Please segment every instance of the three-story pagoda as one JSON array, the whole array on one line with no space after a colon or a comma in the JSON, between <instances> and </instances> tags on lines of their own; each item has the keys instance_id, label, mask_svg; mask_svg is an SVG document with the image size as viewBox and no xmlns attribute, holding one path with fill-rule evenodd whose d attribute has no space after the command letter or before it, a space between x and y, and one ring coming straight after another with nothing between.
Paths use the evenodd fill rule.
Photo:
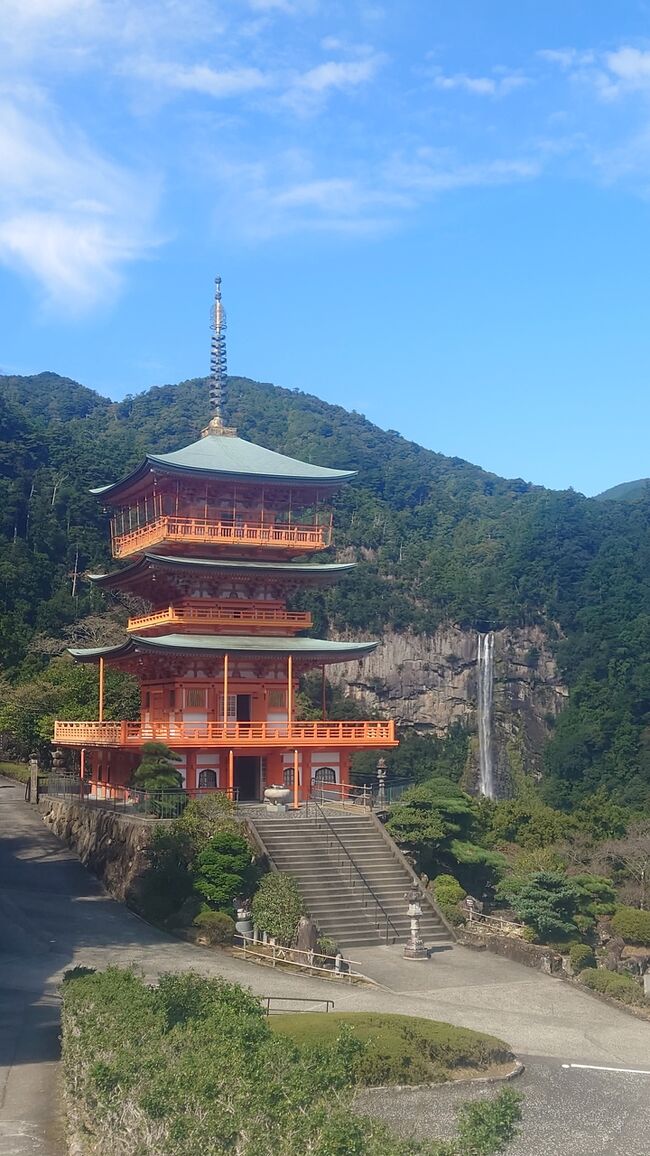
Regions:
<instances>
[{"instance_id":1,"label":"three-story pagoda","mask_svg":"<svg viewBox=\"0 0 650 1156\"><path fill-rule=\"evenodd\" d=\"M146 741L166 742L179 756L185 789L220 789L242 801L262 799L266 785L291 786L294 805L307 798L315 782L335 791L349 782L350 757L356 750L396 746L393 721L297 721L295 703L299 676L312 669L365 658L378 643L319 640L305 634L312 626L310 613L287 609L287 601L300 589L329 586L352 569L351 564L313 562L312 558L332 544L332 494L356 474L299 461L246 441L222 423L225 350L216 366L214 338L211 395L215 414L198 441L172 453L147 456L140 466L124 479L93 491L111 511L112 555L127 564L114 572L90 576L99 588L138 595L149 604L149 612L129 619L126 640L119 646L70 650L75 660L99 666L99 718L95 721L55 722L54 744L80 749L86 776L96 783L127 785ZM135 675L142 689L139 721L104 721L103 684L106 664ZM214 329L220 339L223 319L218 282Z\"/></svg>"}]
</instances>

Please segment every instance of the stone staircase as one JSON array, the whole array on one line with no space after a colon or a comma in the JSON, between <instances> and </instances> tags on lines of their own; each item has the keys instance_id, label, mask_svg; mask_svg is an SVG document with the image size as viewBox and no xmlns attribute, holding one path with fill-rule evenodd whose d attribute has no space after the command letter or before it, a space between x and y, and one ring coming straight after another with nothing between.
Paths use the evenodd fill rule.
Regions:
<instances>
[{"instance_id":1,"label":"stone staircase","mask_svg":"<svg viewBox=\"0 0 650 1156\"><path fill-rule=\"evenodd\" d=\"M369 814L361 812L351 814L332 811L325 816L297 817L256 814L250 819L276 868L294 876L308 912L323 934L333 939L341 949L385 943L406 942L410 929L405 894L413 885L411 876ZM449 941L449 935L433 908L423 901L422 935L426 945ZM354 866L359 869L380 906L375 902Z\"/></svg>"}]
</instances>

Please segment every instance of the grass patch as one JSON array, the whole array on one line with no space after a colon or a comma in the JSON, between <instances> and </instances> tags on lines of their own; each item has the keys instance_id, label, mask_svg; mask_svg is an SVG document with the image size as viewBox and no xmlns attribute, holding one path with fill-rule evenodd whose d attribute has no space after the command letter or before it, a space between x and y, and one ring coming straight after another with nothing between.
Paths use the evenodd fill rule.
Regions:
<instances>
[{"instance_id":1,"label":"grass patch","mask_svg":"<svg viewBox=\"0 0 650 1156\"><path fill-rule=\"evenodd\" d=\"M0 762L0 775L10 778L22 783L28 782L30 777L29 765L23 763L9 762Z\"/></svg>"},{"instance_id":2,"label":"grass patch","mask_svg":"<svg viewBox=\"0 0 650 1156\"><path fill-rule=\"evenodd\" d=\"M514 1058L508 1046L497 1038L467 1029L416 1017L367 1013L284 1013L271 1016L269 1021L273 1031L287 1036L302 1049L313 1049L333 1044L343 1035L350 1034L367 1045L356 1061L355 1075L358 1083L368 1085L433 1083L456 1078L470 1071L484 1073L512 1062Z\"/></svg>"}]
</instances>

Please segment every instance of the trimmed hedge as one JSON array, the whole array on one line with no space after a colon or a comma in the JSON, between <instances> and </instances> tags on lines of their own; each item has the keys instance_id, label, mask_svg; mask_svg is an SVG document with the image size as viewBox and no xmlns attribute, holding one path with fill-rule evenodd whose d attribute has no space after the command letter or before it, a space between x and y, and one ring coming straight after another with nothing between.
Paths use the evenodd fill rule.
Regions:
<instances>
[{"instance_id":1,"label":"trimmed hedge","mask_svg":"<svg viewBox=\"0 0 650 1156\"><path fill-rule=\"evenodd\" d=\"M353 1111L352 1088L360 1081L363 1058L370 1054L370 1045L343 1022L327 1038L299 1044L268 1023L258 999L238 985L189 973L160 976L158 986L148 986L134 971L110 968L105 973L87 974L71 971L62 987L62 1059L66 1108L72 1137L97 1156L143 1156L146 1152L170 1156L295 1156L299 1153L330 1156L486 1156L500 1152L517 1131L520 1097L508 1088L491 1102L468 1105L460 1109L457 1136L448 1141L404 1142L375 1121ZM392 1016L402 1026L423 1024L437 1057L454 1063L506 1048L495 1039L446 1025ZM416 1050L409 1029L400 1030L404 1047ZM319 1032L327 1028L330 1015L318 1014ZM297 1027L304 1031L304 1016L297 1016Z\"/></svg>"},{"instance_id":2,"label":"trimmed hedge","mask_svg":"<svg viewBox=\"0 0 650 1156\"><path fill-rule=\"evenodd\" d=\"M581 972L579 980L591 990L608 995L628 1005L650 1007L650 1000L646 999L642 988L631 977L604 969L589 968Z\"/></svg>"},{"instance_id":3,"label":"trimmed hedge","mask_svg":"<svg viewBox=\"0 0 650 1156\"><path fill-rule=\"evenodd\" d=\"M613 931L628 943L641 946L650 946L650 912L633 907L621 906L616 911L612 918L611 925Z\"/></svg>"},{"instance_id":4,"label":"trimmed hedge","mask_svg":"<svg viewBox=\"0 0 650 1156\"><path fill-rule=\"evenodd\" d=\"M193 922L196 927L203 931L209 943L213 945L225 945L232 944L235 932L235 922L227 913L218 911L203 911L198 914Z\"/></svg>"}]
</instances>

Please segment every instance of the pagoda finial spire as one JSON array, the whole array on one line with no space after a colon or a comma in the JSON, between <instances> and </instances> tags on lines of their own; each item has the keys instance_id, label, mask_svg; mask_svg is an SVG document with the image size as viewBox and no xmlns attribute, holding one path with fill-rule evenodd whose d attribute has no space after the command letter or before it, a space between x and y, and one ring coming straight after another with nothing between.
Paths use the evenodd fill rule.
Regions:
<instances>
[{"instance_id":1,"label":"pagoda finial spire","mask_svg":"<svg viewBox=\"0 0 650 1156\"><path fill-rule=\"evenodd\" d=\"M227 378L227 360L225 335L226 327L226 315L222 304L221 283L221 276L216 276L215 281L215 291L211 326L213 333L211 341L210 384L209 389L210 405L214 415L223 421Z\"/></svg>"},{"instance_id":2,"label":"pagoda finial spire","mask_svg":"<svg viewBox=\"0 0 650 1156\"><path fill-rule=\"evenodd\" d=\"M215 290L211 324L212 330L209 387L209 397L212 414L209 424L202 432L203 436L214 435L234 436L236 431L225 426L225 412L227 381L227 359L225 334L226 330L226 314L222 303L221 284L221 276L216 276L215 281Z\"/></svg>"}]
</instances>

